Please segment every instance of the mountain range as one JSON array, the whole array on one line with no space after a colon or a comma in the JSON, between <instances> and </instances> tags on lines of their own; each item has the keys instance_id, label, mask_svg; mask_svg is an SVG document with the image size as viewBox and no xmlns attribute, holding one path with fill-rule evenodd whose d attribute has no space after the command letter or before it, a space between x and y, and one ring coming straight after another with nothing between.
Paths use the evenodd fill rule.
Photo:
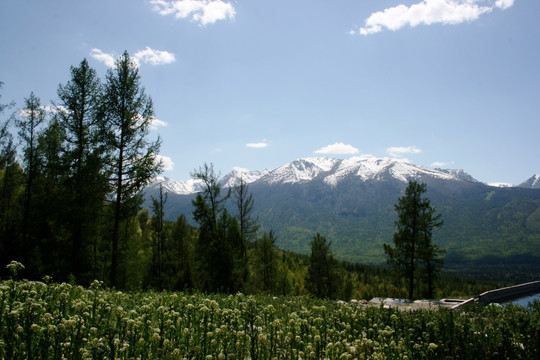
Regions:
<instances>
[{"instance_id":1,"label":"mountain range","mask_svg":"<svg viewBox=\"0 0 540 360\"><path fill-rule=\"evenodd\" d=\"M391 243L396 219L394 205L403 194L409 180L425 183L428 189L426 195L442 217L444 225L434 233L434 241L442 248L447 249L446 264L474 264L483 269L509 263L529 264L540 268L540 175L535 175L517 186L493 186L478 181L462 170L431 169L395 160L355 157L348 159L322 157L299 159L273 170L253 171L237 168L220 179L224 188L235 186L242 179L247 183L255 201L254 213L265 231L272 229L277 237L277 247L303 253L308 253L312 236L319 232L332 242L332 248L337 257L344 260L378 264L385 261L382 243ZM168 195L165 211L167 219L174 220L182 213L190 220L193 209L191 201L201 188L200 182L194 180L182 181L159 177L145 189L146 207L150 204L151 197L157 198L160 184ZM231 201L230 210L234 215L235 210Z\"/></svg>"}]
</instances>

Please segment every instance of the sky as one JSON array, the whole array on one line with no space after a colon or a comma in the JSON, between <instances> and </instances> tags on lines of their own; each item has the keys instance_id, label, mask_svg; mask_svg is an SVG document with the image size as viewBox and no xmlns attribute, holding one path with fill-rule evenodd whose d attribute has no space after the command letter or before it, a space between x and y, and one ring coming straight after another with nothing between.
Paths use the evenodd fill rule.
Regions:
<instances>
[{"instance_id":1,"label":"sky","mask_svg":"<svg viewBox=\"0 0 540 360\"><path fill-rule=\"evenodd\" d=\"M184 180L205 163L212 163L217 173L224 175L236 167L254 170L273 169L299 158L326 156L344 158L355 156L399 159L430 168L462 169L480 181L519 184L540 170L540 0L115 0L0 0L0 59L1 103L14 101L19 109L32 91L46 105L57 99L57 87L69 81L70 69L86 58L102 80L117 57L126 51L137 61L143 87L153 101L156 119L150 137L162 137L161 155L165 166L164 176Z\"/></svg>"}]
</instances>

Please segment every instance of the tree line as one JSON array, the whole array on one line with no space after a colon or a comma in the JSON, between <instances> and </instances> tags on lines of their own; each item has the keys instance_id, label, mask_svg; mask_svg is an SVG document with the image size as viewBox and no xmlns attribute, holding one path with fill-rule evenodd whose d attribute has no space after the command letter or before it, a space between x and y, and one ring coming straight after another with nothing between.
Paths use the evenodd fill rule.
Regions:
<instances>
[{"instance_id":1,"label":"tree line","mask_svg":"<svg viewBox=\"0 0 540 360\"><path fill-rule=\"evenodd\" d=\"M1 260L5 263L11 259L18 259L27 266L27 275L33 279L45 273L54 276L59 280L66 280L69 276L85 283L93 278L106 278L111 286L122 286L121 274L125 272L125 250L133 220L138 213L142 198L141 190L162 170L158 155L161 140L149 141L148 136L154 116L152 101L141 85L138 67L126 51L117 61L113 69L108 70L103 83L85 59L76 67L71 67L69 81L58 86L56 99L48 110L33 92L25 99L24 106L2 123L0 144L1 150L0 162L2 187L0 215L0 234ZM14 127L17 131L18 143L9 130Z\"/></svg>"},{"instance_id":2,"label":"tree line","mask_svg":"<svg viewBox=\"0 0 540 360\"><path fill-rule=\"evenodd\" d=\"M162 167L158 156L161 140L149 140L149 130L155 116L152 101L141 84L139 68L126 51L101 80L85 59L76 67L71 66L69 80L57 87L57 97L50 106L44 106L39 97L32 93L24 100L24 106L10 115L5 114L14 107L14 103L1 104L0 149L0 262L5 264L15 259L25 265L25 277L38 280L47 275L56 280L87 284L94 279L100 279L110 287L135 289L144 288L179 290L191 289L212 292L228 292L243 291L287 294L304 293L305 263L291 254L279 253L275 247L275 237L272 231L259 234L259 226L252 216L253 199L243 181L233 189L222 190L212 166L206 164L192 174L194 178L202 181L204 187L193 202L193 218L199 227L193 227L185 216L180 216L176 222L165 222L164 205L168 197L162 190L150 209L141 209L144 187L160 173ZM234 199L238 213L233 215L226 210L225 203ZM4 267L2 275L8 276Z\"/></svg>"},{"instance_id":3,"label":"tree line","mask_svg":"<svg viewBox=\"0 0 540 360\"><path fill-rule=\"evenodd\" d=\"M0 260L4 265L15 259L26 265L25 277L36 280L48 274L58 281L69 281L86 284L95 279L103 280L108 286L128 289L193 290L208 292L237 292L283 294L312 294L318 297L349 299L353 297L391 296L398 297L434 296L444 252L432 244L432 232L443 223L423 194L426 186L412 181L395 208L398 215L393 247L385 244L388 262L397 271L336 261L331 249L331 243L319 232L313 236L310 255L295 254L277 249L274 231L262 231L253 211L254 200L244 180L232 188L222 188L211 164L205 164L191 174L204 185L193 201L193 219L195 226L182 214L173 222L165 220L164 206L168 197L162 188L149 209L141 209L144 188L163 169L158 156L161 140L149 140L149 132L154 116L153 104L141 83L138 67L126 51L101 80L85 59L76 67L70 67L70 79L57 87L57 98L48 109L33 92L25 99L23 107L9 116L5 113L14 107L13 103L1 104L0 150ZM453 290L472 286L458 281Z\"/></svg>"}]
</instances>

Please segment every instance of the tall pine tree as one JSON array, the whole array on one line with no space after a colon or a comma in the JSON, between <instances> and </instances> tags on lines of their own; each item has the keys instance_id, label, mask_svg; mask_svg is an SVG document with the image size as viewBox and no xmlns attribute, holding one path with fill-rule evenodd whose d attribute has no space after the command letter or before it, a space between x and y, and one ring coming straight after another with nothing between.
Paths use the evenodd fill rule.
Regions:
<instances>
[{"instance_id":1,"label":"tall pine tree","mask_svg":"<svg viewBox=\"0 0 540 360\"><path fill-rule=\"evenodd\" d=\"M0 121L0 227L0 260L2 264L7 263L12 260L14 255L13 251L17 248L16 244L17 236L17 229L21 219L21 208L19 199L23 192L23 175L22 170L16 160L16 145L12 134L10 131L13 115L6 116L4 112L14 107L15 103L11 102L6 104L0 104L0 113L3 117ZM0 90L4 84L0 81Z\"/></svg>"},{"instance_id":2,"label":"tall pine tree","mask_svg":"<svg viewBox=\"0 0 540 360\"><path fill-rule=\"evenodd\" d=\"M257 223L257 219L253 217L253 210L254 202L252 194L249 193L248 186L241 177L239 184L234 187L233 194L237 210L237 216L241 240L241 268L243 282L247 282L248 272L248 257L247 253L248 245L253 242L260 226Z\"/></svg>"},{"instance_id":3,"label":"tall pine tree","mask_svg":"<svg viewBox=\"0 0 540 360\"><path fill-rule=\"evenodd\" d=\"M65 132L65 140L63 145L65 173L64 189L67 194L65 206L68 210L65 215L66 225L70 232L70 272L78 278L90 272L90 248L92 243L96 241L98 227L95 223L100 217L104 199L108 190L108 175L105 171L105 147L103 133L104 127L103 118L100 114L100 106L101 85L95 70L90 67L85 58L78 67L70 67L71 79L64 85L59 85L57 92L60 101L56 106L57 119Z\"/></svg>"},{"instance_id":4,"label":"tall pine tree","mask_svg":"<svg viewBox=\"0 0 540 360\"><path fill-rule=\"evenodd\" d=\"M204 166L192 174L194 179L201 181L202 190L192 202L195 208L193 212L194 219L199 225L199 235L196 247L198 262L199 283L202 290L211 291L230 291L237 290L239 282L236 278L238 262L234 258L240 258L239 246L242 242L238 223L235 218L231 216L225 208L225 203L231 193L230 188L223 196L222 189L212 165L204 164Z\"/></svg>"},{"instance_id":5,"label":"tall pine tree","mask_svg":"<svg viewBox=\"0 0 540 360\"><path fill-rule=\"evenodd\" d=\"M337 285L336 281L335 260L330 248L330 242L327 242L326 238L317 233L311 242L311 253L309 263L307 278L307 287L311 293L320 298L334 298Z\"/></svg>"},{"instance_id":6,"label":"tall pine tree","mask_svg":"<svg viewBox=\"0 0 540 360\"><path fill-rule=\"evenodd\" d=\"M28 98L25 98L25 108L21 109L15 123L19 130L18 134L23 147L23 155L25 178L25 191L23 205L23 210L22 227L20 235L20 258L23 263L27 265L31 265L29 254L35 245L35 240L32 236L30 229L30 220L35 187L35 180L39 172L38 159L37 153L38 147L38 139L41 126L45 121L45 112L41 105L40 99L32 92Z\"/></svg>"},{"instance_id":7,"label":"tall pine tree","mask_svg":"<svg viewBox=\"0 0 540 360\"><path fill-rule=\"evenodd\" d=\"M394 247L384 243L384 250L388 257L387 262L390 264L408 280L408 297L411 301L414 297L415 281L420 262L426 264L430 264L430 275L433 279L434 272L437 268L431 267L437 260L440 253L433 245L431 241L431 234L433 229L441 226L440 215L435 215L435 209L431 207L430 200L422 196L426 191L426 185L410 180L405 191L405 195L399 198L398 203L394 206L399 219L395 222L396 230L393 237Z\"/></svg>"},{"instance_id":8,"label":"tall pine tree","mask_svg":"<svg viewBox=\"0 0 540 360\"><path fill-rule=\"evenodd\" d=\"M105 123L108 130L107 143L109 154L109 170L112 175L110 184L112 189L113 215L110 281L110 286L117 286L119 266L119 252L120 230L122 221L131 216L135 216L142 201L141 191L146 184L161 171L161 163L156 159L160 146L160 139L150 142L147 138L154 115L151 98L146 95L143 87L141 87L139 71L136 63L130 58L129 53L125 52L115 63L115 67L107 72L102 104Z\"/></svg>"}]
</instances>

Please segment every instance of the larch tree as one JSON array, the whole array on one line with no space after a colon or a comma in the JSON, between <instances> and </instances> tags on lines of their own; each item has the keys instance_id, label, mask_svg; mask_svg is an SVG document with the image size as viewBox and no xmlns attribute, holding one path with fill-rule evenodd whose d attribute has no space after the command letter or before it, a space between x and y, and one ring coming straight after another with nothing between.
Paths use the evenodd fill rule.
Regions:
<instances>
[{"instance_id":1,"label":"larch tree","mask_svg":"<svg viewBox=\"0 0 540 360\"><path fill-rule=\"evenodd\" d=\"M38 160L37 153L39 132L41 126L45 121L45 112L38 97L32 92L28 98L25 98L25 108L21 109L15 123L19 130L18 134L23 147L23 155L25 178L25 191L23 204L23 213L21 239L21 262L28 264L28 252L32 246L29 225L31 212L35 178L38 173Z\"/></svg>"},{"instance_id":2,"label":"larch tree","mask_svg":"<svg viewBox=\"0 0 540 360\"><path fill-rule=\"evenodd\" d=\"M231 269L223 269L224 262L223 258L227 256L223 251L225 247L225 235L219 225L219 221L225 211L225 203L230 196L230 190L223 195L222 189L212 164L205 164L190 175L195 179L201 182L202 188L195 198L192 202L195 208L193 211L193 218L199 225L199 234L196 246L197 261L200 278L199 283L203 290L216 291L224 286L218 279L224 276L224 272L231 273Z\"/></svg>"},{"instance_id":3,"label":"larch tree","mask_svg":"<svg viewBox=\"0 0 540 360\"><path fill-rule=\"evenodd\" d=\"M427 206L420 215L421 226L422 230L420 239L421 243L419 253L419 264L420 276L427 282L427 292L426 294L429 299L432 299L434 295L434 283L444 264L444 255L446 251L440 248L432 242L433 230L443 225L443 221L441 219L441 214L435 214L435 207Z\"/></svg>"},{"instance_id":4,"label":"larch tree","mask_svg":"<svg viewBox=\"0 0 540 360\"><path fill-rule=\"evenodd\" d=\"M159 196L157 199L152 196L152 210L154 214L152 218L152 227L154 231L154 247L152 265L155 273L157 286L159 290L163 289L164 256L167 250L166 247L166 232L164 226L164 215L165 217L164 207L167 201L168 194L163 192L163 186L160 182L159 191Z\"/></svg>"},{"instance_id":5,"label":"larch tree","mask_svg":"<svg viewBox=\"0 0 540 360\"><path fill-rule=\"evenodd\" d=\"M429 199L422 196L426 191L426 185L410 180L405 191L405 195L399 198L395 208L398 218L395 223L396 229L393 238L394 247L384 243L384 250L388 257L387 262L391 265L407 279L408 283L408 297L411 301L414 297L415 279L420 263L433 265L440 254L432 244L431 240L431 236L433 229L442 225L439 215L435 215L435 210L431 205ZM430 271L435 271L436 267L430 267Z\"/></svg>"},{"instance_id":6,"label":"larch tree","mask_svg":"<svg viewBox=\"0 0 540 360\"><path fill-rule=\"evenodd\" d=\"M0 184L1 188L0 193L0 262L5 263L11 261L13 255L8 249L12 250L16 248L16 230L20 221L20 207L18 199L22 193L23 185L22 171L16 160L16 145L10 129L12 123L13 115L8 115L6 119L2 118L0 124ZM14 101L6 104L0 103L0 115L6 115L5 112L15 106ZM4 86L0 81L0 90Z\"/></svg>"},{"instance_id":7,"label":"larch tree","mask_svg":"<svg viewBox=\"0 0 540 360\"><path fill-rule=\"evenodd\" d=\"M84 255L86 249L96 237L94 224L100 213L107 191L108 178L105 170L105 147L103 133L103 118L100 114L100 106L101 85L95 70L90 67L85 58L78 67L70 67L71 79L64 85L59 85L57 92L59 101L56 107L56 118L65 131L64 152L64 159L67 177L65 181L66 192L68 193L66 207L72 211L67 212L68 227L71 233L70 252L71 273L77 277L89 271L88 257Z\"/></svg>"},{"instance_id":8,"label":"larch tree","mask_svg":"<svg viewBox=\"0 0 540 360\"><path fill-rule=\"evenodd\" d=\"M240 239L240 233L237 221L228 212L225 207L225 203L230 196L232 190L228 189L223 195L221 185L213 169L213 165L206 164L192 174L193 178L201 182L202 189L192 202L194 207L193 215L194 219L199 225L199 234L196 249L200 279L199 283L202 289L208 291L232 291L236 287L233 275L235 271L235 250Z\"/></svg>"},{"instance_id":9,"label":"larch tree","mask_svg":"<svg viewBox=\"0 0 540 360\"><path fill-rule=\"evenodd\" d=\"M333 298L334 296L337 285L336 283L335 260L330 248L331 243L327 241L325 237L317 233L311 242L311 252L309 260L309 264L307 278L307 286L309 291L316 296L320 298Z\"/></svg>"},{"instance_id":10,"label":"larch tree","mask_svg":"<svg viewBox=\"0 0 540 360\"><path fill-rule=\"evenodd\" d=\"M254 276L257 284L262 291L266 293L271 293L275 291L277 280L277 272L278 268L277 257L275 246L276 239L272 229L267 233L265 232L262 237L255 242L254 247Z\"/></svg>"},{"instance_id":11,"label":"larch tree","mask_svg":"<svg viewBox=\"0 0 540 360\"><path fill-rule=\"evenodd\" d=\"M182 290L191 289L193 286L192 279L193 257L192 240L195 232L193 227L190 226L184 214L181 214L177 219L173 227L171 237L172 247L171 245L174 260L173 265L173 269L176 275L176 279L173 285L173 290Z\"/></svg>"},{"instance_id":12,"label":"larch tree","mask_svg":"<svg viewBox=\"0 0 540 360\"><path fill-rule=\"evenodd\" d=\"M142 201L141 190L161 171L162 165L157 157L160 146L160 138L152 142L147 139L154 116L152 101L141 85L138 66L128 53L124 53L115 63L115 67L107 72L102 101L103 111L107 131L107 145L113 208L113 219L110 282L111 287L117 286L117 280L119 265L119 249L120 229L121 221L135 215Z\"/></svg>"},{"instance_id":13,"label":"larch tree","mask_svg":"<svg viewBox=\"0 0 540 360\"><path fill-rule=\"evenodd\" d=\"M243 282L247 281L248 269L248 258L247 253L248 243L251 243L256 237L259 226L256 218L253 217L253 212L254 200L252 195L249 191L247 183L241 177L239 183L234 188L232 193L235 200L237 211L237 216L242 242L242 249L241 253L243 270Z\"/></svg>"}]
</instances>

